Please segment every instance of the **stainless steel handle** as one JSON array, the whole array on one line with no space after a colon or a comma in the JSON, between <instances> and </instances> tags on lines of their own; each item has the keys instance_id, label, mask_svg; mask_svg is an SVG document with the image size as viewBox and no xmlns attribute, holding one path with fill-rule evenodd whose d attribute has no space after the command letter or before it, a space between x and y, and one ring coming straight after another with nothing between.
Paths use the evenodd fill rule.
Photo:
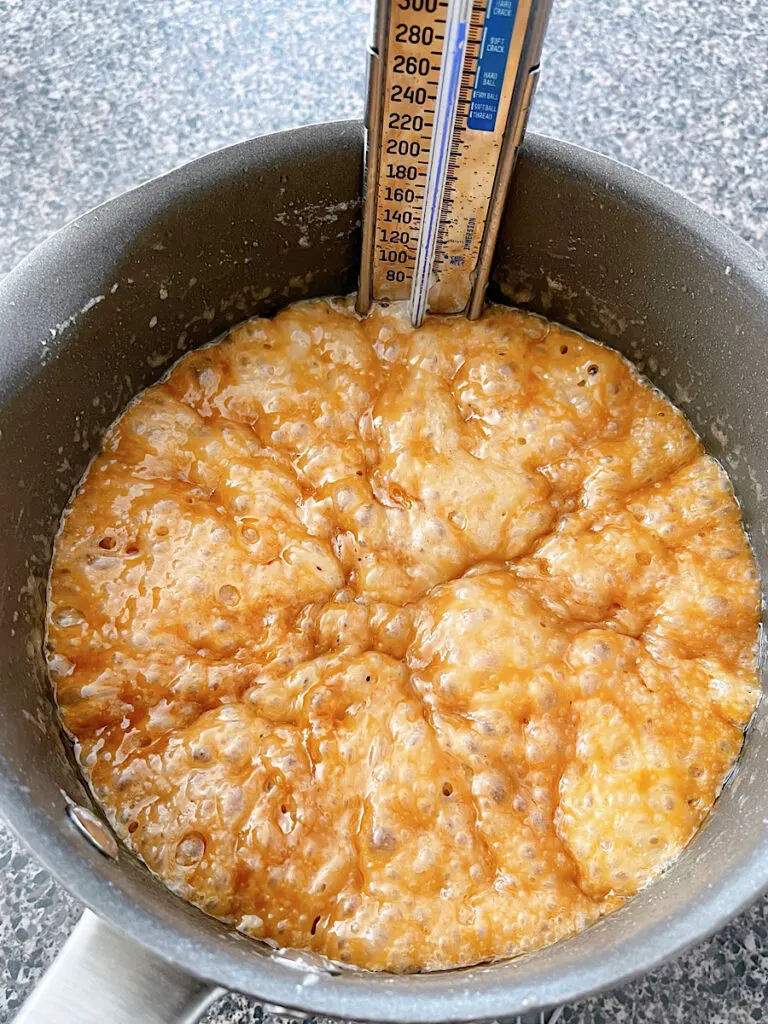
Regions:
<instances>
[{"instance_id":1,"label":"stainless steel handle","mask_svg":"<svg viewBox=\"0 0 768 1024\"><path fill-rule=\"evenodd\" d=\"M144 949L111 929L90 912L86 911L54 962L15 1018L15 1024L119 1024L194 1024L224 990L196 979Z\"/></svg>"}]
</instances>

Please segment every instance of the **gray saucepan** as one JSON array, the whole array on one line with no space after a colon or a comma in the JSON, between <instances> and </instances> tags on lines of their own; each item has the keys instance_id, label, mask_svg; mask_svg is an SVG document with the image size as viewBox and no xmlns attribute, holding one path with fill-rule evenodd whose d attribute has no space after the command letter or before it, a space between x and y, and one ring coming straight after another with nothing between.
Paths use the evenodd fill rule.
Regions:
<instances>
[{"instance_id":1,"label":"gray saucepan","mask_svg":"<svg viewBox=\"0 0 768 1024\"><path fill-rule=\"evenodd\" d=\"M363 142L360 123L324 124L257 139L204 157L88 213L50 238L0 283L0 626L0 810L32 851L91 911L18 1019L28 1021L192 1022L223 987L306 1013L378 1022L465 1021L515 1016L574 1000L647 971L719 927L768 887L768 708L763 701L749 730L740 762L705 826L671 870L620 910L576 937L518 959L456 971L399 977L344 969L255 944L170 894L128 851L90 840L76 822L77 808L94 808L58 728L41 651L45 583L53 538L63 506L112 420L138 390L156 380L180 353L210 340L232 324L302 297L352 291L357 279ZM688 414L709 449L731 473L763 574L768 570L766 503L768 499L768 277L763 260L722 226L670 191L619 164L560 142L529 135L522 152L499 243L492 286L493 297L531 308L623 351Z\"/></svg>"}]
</instances>

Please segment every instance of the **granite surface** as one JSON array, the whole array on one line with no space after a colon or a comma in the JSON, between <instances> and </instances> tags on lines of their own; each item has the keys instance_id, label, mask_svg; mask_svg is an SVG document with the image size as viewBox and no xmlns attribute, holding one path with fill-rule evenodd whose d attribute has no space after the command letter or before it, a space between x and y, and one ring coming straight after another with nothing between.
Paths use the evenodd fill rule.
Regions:
<instances>
[{"instance_id":1,"label":"granite surface","mask_svg":"<svg viewBox=\"0 0 768 1024\"><path fill-rule=\"evenodd\" d=\"M108 197L191 158L245 137L310 122L361 115L369 0L11 0L0 0L0 273L6 272L38 242L78 213ZM533 117L534 128L610 154L649 173L688 195L757 247L768 253L768 3L762 0L555 0L544 71ZM562 1023L741 1024L768 1019L768 902L765 898L718 935L643 980L566 1009ZM0 824L0 1023L8 1021L74 926L80 909ZM222 1000L206 1017L206 1024L250 1024L267 1017L257 1004L235 995Z\"/></svg>"}]
</instances>

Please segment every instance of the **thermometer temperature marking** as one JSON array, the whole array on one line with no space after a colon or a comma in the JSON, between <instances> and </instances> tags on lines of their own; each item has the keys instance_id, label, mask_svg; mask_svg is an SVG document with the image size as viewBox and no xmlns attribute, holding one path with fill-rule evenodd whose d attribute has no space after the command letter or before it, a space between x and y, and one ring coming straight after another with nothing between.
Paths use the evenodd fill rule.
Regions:
<instances>
[{"instance_id":1,"label":"thermometer temperature marking","mask_svg":"<svg viewBox=\"0 0 768 1024\"><path fill-rule=\"evenodd\" d=\"M468 31L468 23L471 6L470 0L449 0L446 19L441 69L434 115L432 136L418 241L411 285L411 319L414 324L421 324L426 313L438 239L444 237L445 223L441 218L449 170L452 163L452 140L456 121Z\"/></svg>"},{"instance_id":2,"label":"thermometer temperature marking","mask_svg":"<svg viewBox=\"0 0 768 1024\"><path fill-rule=\"evenodd\" d=\"M380 0L375 12L368 93L366 187L358 310L365 314L372 300L410 299L412 321L420 324L426 311L479 315L503 207L536 78L540 51L550 0Z\"/></svg>"}]
</instances>

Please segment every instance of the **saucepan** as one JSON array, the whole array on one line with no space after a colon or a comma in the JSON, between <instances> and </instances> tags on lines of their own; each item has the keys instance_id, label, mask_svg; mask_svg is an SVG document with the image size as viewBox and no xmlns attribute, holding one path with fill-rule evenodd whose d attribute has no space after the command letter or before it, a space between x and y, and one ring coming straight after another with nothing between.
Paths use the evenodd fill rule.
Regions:
<instances>
[{"instance_id":1,"label":"saucepan","mask_svg":"<svg viewBox=\"0 0 768 1024\"><path fill-rule=\"evenodd\" d=\"M173 895L112 837L93 804L58 728L42 655L45 583L53 538L63 506L97 447L103 431L136 392L158 378L176 357L250 316L269 314L295 298L353 291L358 273L363 126L353 122L321 125L249 141L209 155L93 210L49 239L0 284L0 624L0 810L38 859L91 910L20 1017L25 1021L192 1022L224 987L294 1011L379 1023L465 1021L514 1016L569 1002L647 971L722 925L768 887L768 708L763 700L746 735L743 756L704 827L672 869L617 912L575 937L520 958L460 970L401 976L342 968L310 956L270 949L230 930ZM530 135L522 152L498 245L491 297L543 313L623 351L687 414L709 449L730 471L763 573L768 573L768 274L762 259L723 227L671 192L624 166L566 144Z\"/></svg>"}]
</instances>

